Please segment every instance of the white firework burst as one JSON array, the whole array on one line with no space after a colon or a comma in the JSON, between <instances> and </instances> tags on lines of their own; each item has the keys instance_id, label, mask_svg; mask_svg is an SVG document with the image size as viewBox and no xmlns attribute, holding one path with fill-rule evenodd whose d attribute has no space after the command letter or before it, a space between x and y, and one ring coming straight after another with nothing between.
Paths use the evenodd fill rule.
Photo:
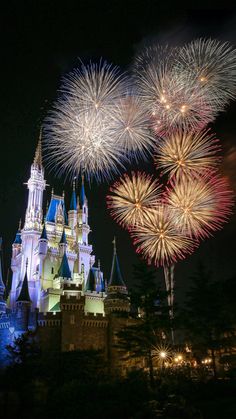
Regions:
<instances>
[{"instance_id":1,"label":"white firework burst","mask_svg":"<svg viewBox=\"0 0 236 419\"><path fill-rule=\"evenodd\" d=\"M177 71L178 67L176 64L176 50L172 53L166 55L162 53L160 58L154 54L160 51L166 51L157 48L156 51L152 49L154 56L152 61L150 58L150 50L148 57L147 64L142 71L136 69L136 80L138 93L142 100L147 112L148 112L153 123L154 132L161 137L179 127L193 130L202 128L214 119L215 113L211 105L205 89L200 89L195 77L188 71Z\"/></svg>"},{"instance_id":2,"label":"white firework burst","mask_svg":"<svg viewBox=\"0 0 236 419\"><path fill-rule=\"evenodd\" d=\"M234 99L236 96L236 49L232 47L229 43L211 39L204 39L200 38L193 41L181 48L180 47L177 66L179 75L187 72L191 76L197 80L199 90L202 90L209 98L212 108L214 108L216 112L223 109L230 99Z\"/></svg>"},{"instance_id":3,"label":"white firework burst","mask_svg":"<svg viewBox=\"0 0 236 419\"><path fill-rule=\"evenodd\" d=\"M82 69L77 69L64 78L64 83L60 90L60 95L45 123L44 131L46 135L45 146L49 163L52 167L57 166L59 172L65 172L73 177L77 172L83 172L89 178L94 176L98 180L111 177L113 173L119 173L120 168L134 157L145 156L154 141L148 126L149 121L143 110L139 99L128 94L129 88L126 76L119 74L118 69L104 63L98 65L82 66Z\"/></svg>"},{"instance_id":4,"label":"white firework burst","mask_svg":"<svg viewBox=\"0 0 236 419\"><path fill-rule=\"evenodd\" d=\"M154 134L150 126L150 120L143 106L140 98L134 95L127 95L126 97L119 100L114 104L114 116L113 123L111 128L114 136L115 141L119 144L125 153L136 158L143 157L151 151L156 141Z\"/></svg>"}]
</instances>

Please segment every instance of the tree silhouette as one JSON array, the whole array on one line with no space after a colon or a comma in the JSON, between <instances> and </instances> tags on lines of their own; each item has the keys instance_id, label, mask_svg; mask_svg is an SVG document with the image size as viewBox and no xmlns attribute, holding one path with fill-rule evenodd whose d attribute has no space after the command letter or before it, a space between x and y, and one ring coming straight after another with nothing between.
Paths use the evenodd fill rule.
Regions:
<instances>
[{"instance_id":1,"label":"tree silhouette","mask_svg":"<svg viewBox=\"0 0 236 419\"><path fill-rule=\"evenodd\" d=\"M148 267L144 263L140 262L139 264L134 266L134 271L133 275L135 286L130 292L131 304L134 318L132 323L118 333L118 346L130 354L128 356L145 360L149 371L150 381L152 386L154 382L153 361L153 349L167 340L170 330L169 309L167 305L166 293L161 290L157 283L156 276L156 271Z\"/></svg>"}]
</instances>

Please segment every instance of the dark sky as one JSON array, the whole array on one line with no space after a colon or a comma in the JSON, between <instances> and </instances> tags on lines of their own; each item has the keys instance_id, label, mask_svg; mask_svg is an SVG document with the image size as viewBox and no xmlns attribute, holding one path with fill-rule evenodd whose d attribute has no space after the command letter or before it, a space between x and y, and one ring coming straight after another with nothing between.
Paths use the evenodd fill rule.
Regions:
<instances>
[{"instance_id":1,"label":"dark sky","mask_svg":"<svg viewBox=\"0 0 236 419\"><path fill-rule=\"evenodd\" d=\"M63 8L58 1L26 1L4 2L1 6L1 111L2 119L1 123L0 232L4 239L5 272L9 263L11 246L20 218L24 219L28 192L23 184L27 180L37 141L40 123L55 97L62 76L74 67L80 58L85 62L91 60L95 61L102 57L124 69L128 68L134 55L142 45L146 45L153 40L165 44L178 45L200 36L216 38L236 44L236 12L232 9L228 9L196 6L191 9L181 9L174 7L172 1L164 1L166 9L161 9L158 1L152 0L100 1L80 0L74 2L66 1ZM90 237L93 243L95 254L99 257L106 276L109 274L112 254L112 238L116 233L118 244L118 250L124 279L131 284L132 265L136 258L130 239L110 218L106 210L105 197L109 186L92 184L91 189L87 192L89 200L90 224L93 231ZM206 264L217 277L233 276L236 272L235 253L236 222L233 216L231 222L213 238L205 241L195 253L176 266L176 282L180 295L185 291L189 278L199 262ZM231 177L232 186L236 185L235 171L236 151L236 105L232 103L227 111L217 119L214 128L222 142L224 151L223 171ZM56 179L52 174L46 173L46 178L50 186L54 185L56 194L65 189L70 195L71 185L63 185L64 179ZM49 187L47 195L51 196Z\"/></svg>"}]
</instances>

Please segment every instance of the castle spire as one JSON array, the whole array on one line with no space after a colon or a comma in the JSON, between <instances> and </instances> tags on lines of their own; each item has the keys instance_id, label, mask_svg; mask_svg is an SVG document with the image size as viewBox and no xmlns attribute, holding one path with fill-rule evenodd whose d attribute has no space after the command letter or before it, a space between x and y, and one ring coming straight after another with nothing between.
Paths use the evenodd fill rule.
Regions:
<instances>
[{"instance_id":1,"label":"castle spire","mask_svg":"<svg viewBox=\"0 0 236 419\"><path fill-rule=\"evenodd\" d=\"M75 179L77 178L74 178L73 183L73 188L71 197L70 206L70 211L76 211L77 209L76 195L75 188Z\"/></svg>"},{"instance_id":2,"label":"castle spire","mask_svg":"<svg viewBox=\"0 0 236 419\"><path fill-rule=\"evenodd\" d=\"M40 240L48 240L47 235L45 223L44 223L42 231L40 238Z\"/></svg>"},{"instance_id":3,"label":"castle spire","mask_svg":"<svg viewBox=\"0 0 236 419\"><path fill-rule=\"evenodd\" d=\"M87 201L86 195L85 194L84 181L84 177L83 173L81 177L82 181L81 184L80 199L80 206L83 207Z\"/></svg>"},{"instance_id":4,"label":"castle spire","mask_svg":"<svg viewBox=\"0 0 236 419\"><path fill-rule=\"evenodd\" d=\"M40 167L38 168L42 169L42 128L41 126L40 131L39 138L37 146L35 153L34 160L34 165Z\"/></svg>"},{"instance_id":5,"label":"castle spire","mask_svg":"<svg viewBox=\"0 0 236 419\"><path fill-rule=\"evenodd\" d=\"M60 244L65 244L66 245L67 244L65 230L63 227L63 230L62 235L60 240Z\"/></svg>"},{"instance_id":6,"label":"castle spire","mask_svg":"<svg viewBox=\"0 0 236 419\"><path fill-rule=\"evenodd\" d=\"M19 302L31 302L30 296L29 294L28 283L27 272L28 262L28 258L26 261L26 267L25 274L21 289L20 293L16 301Z\"/></svg>"},{"instance_id":7,"label":"castle spire","mask_svg":"<svg viewBox=\"0 0 236 419\"><path fill-rule=\"evenodd\" d=\"M114 235L114 238L112 242L113 244L113 254L116 255L116 238Z\"/></svg>"},{"instance_id":8,"label":"castle spire","mask_svg":"<svg viewBox=\"0 0 236 419\"><path fill-rule=\"evenodd\" d=\"M117 255L116 244L116 240L114 236L113 244L114 248L113 249L113 258L110 278L107 289L107 295L104 301L104 309L107 314L114 312L122 312L127 313L130 309L130 305L127 288L123 280L121 273L118 259ZM105 290L105 283L103 286Z\"/></svg>"},{"instance_id":9,"label":"castle spire","mask_svg":"<svg viewBox=\"0 0 236 419\"><path fill-rule=\"evenodd\" d=\"M121 274L119 263L117 255L116 243L116 239L114 236L113 243L113 257L111 273L109 282L108 286L117 286L126 287Z\"/></svg>"},{"instance_id":10,"label":"castle spire","mask_svg":"<svg viewBox=\"0 0 236 419\"><path fill-rule=\"evenodd\" d=\"M72 278L66 253L64 253L62 259L61 264L58 271L58 276L63 278L70 279Z\"/></svg>"},{"instance_id":11,"label":"castle spire","mask_svg":"<svg viewBox=\"0 0 236 419\"><path fill-rule=\"evenodd\" d=\"M20 218L19 223L18 230L16 234L15 239L13 243L14 244L20 244L22 243L21 236L21 220Z\"/></svg>"}]
</instances>

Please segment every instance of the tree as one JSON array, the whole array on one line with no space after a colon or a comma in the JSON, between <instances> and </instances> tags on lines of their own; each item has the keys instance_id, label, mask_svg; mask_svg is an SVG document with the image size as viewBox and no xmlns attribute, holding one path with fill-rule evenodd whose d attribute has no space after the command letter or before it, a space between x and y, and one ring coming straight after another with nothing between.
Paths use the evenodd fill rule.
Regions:
<instances>
[{"instance_id":1,"label":"tree","mask_svg":"<svg viewBox=\"0 0 236 419\"><path fill-rule=\"evenodd\" d=\"M134 316L133 322L118 333L118 337L119 341L118 346L127 352L132 357L145 359L149 370L150 380L152 386L154 382L153 365L153 348L164 342L170 331L169 309L167 305L166 292L163 292L157 284L156 277L156 271L151 269L142 262L134 266L134 274L133 274L135 286L130 292L131 304L133 310Z\"/></svg>"},{"instance_id":2,"label":"tree","mask_svg":"<svg viewBox=\"0 0 236 419\"><path fill-rule=\"evenodd\" d=\"M193 285L188 294L185 306L181 313L182 325L189 340L192 346L193 350L207 354L209 350L211 354L214 377L217 377L216 364L216 353L232 344L235 339L235 326L236 318L234 304L232 297L232 290L228 281L213 281L210 273L206 271L202 264L193 278Z\"/></svg>"},{"instance_id":3,"label":"tree","mask_svg":"<svg viewBox=\"0 0 236 419\"><path fill-rule=\"evenodd\" d=\"M24 365L30 360L31 360L40 354L40 349L35 339L35 335L31 332L27 332L23 334L22 334L18 337L15 338L13 344L9 345L8 344L6 348L8 351L8 357L9 357L12 364L24 364Z\"/></svg>"}]
</instances>

